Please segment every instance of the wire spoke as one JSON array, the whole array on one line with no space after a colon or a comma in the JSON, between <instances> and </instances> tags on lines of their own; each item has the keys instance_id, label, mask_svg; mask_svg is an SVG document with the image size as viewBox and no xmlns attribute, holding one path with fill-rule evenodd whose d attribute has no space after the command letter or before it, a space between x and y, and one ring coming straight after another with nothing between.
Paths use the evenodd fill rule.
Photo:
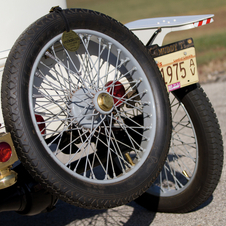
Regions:
<instances>
[{"instance_id":1,"label":"wire spoke","mask_svg":"<svg viewBox=\"0 0 226 226\"><path fill-rule=\"evenodd\" d=\"M198 155L198 147L196 135L194 127L190 118L183 104L178 99L174 97L171 101L171 105L172 113L173 124L170 150L162 171L160 174L158 179L155 184L160 187L162 197L163 196L169 196L172 194L176 194L181 191L181 189L188 185L192 178L195 173Z\"/></svg>"}]
</instances>

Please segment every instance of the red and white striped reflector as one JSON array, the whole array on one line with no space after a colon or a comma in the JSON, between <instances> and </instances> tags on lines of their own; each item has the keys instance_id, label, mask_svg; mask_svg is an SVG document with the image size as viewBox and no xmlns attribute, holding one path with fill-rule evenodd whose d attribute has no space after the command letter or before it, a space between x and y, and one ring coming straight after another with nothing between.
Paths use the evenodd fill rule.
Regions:
<instances>
[{"instance_id":1,"label":"red and white striped reflector","mask_svg":"<svg viewBox=\"0 0 226 226\"><path fill-rule=\"evenodd\" d=\"M193 23L194 27L197 27L208 24L213 22L213 18L209 18L198 22Z\"/></svg>"}]
</instances>

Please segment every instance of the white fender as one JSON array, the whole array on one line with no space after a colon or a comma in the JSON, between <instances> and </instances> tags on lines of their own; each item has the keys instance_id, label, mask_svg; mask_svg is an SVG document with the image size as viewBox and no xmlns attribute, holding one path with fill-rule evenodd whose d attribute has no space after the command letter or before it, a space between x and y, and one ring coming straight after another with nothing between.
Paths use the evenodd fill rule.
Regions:
<instances>
[{"instance_id":1,"label":"white fender","mask_svg":"<svg viewBox=\"0 0 226 226\"><path fill-rule=\"evenodd\" d=\"M142 41L144 45L146 45L154 33L158 28L161 28L161 31L157 36L153 43L153 44L157 44L160 46L162 45L164 38L167 34L174 31L178 31L185 30L193 28L207 24L213 22L213 18L214 16L213 14L210 14L206 15L185 16L167 17L153 18L137 20L126 24L124 25L128 28Z\"/></svg>"}]
</instances>

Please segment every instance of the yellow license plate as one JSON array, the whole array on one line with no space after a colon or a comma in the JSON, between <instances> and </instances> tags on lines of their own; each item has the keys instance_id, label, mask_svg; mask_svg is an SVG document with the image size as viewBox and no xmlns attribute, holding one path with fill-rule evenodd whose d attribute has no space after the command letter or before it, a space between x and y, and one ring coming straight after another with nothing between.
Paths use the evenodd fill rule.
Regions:
<instances>
[{"instance_id":1,"label":"yellow license plate","mask_svg":"<svg viewBox=\"0 0 226 226\"><path fill-rule=\"evenodd\" d=\"M168 92L193 84L198 82L198 76L197 65L196 61L195 48L194 47L190 47L190 48L185 49L155 58L155 60L161 72L165 82Z\"/></svg>"}]
</instances>

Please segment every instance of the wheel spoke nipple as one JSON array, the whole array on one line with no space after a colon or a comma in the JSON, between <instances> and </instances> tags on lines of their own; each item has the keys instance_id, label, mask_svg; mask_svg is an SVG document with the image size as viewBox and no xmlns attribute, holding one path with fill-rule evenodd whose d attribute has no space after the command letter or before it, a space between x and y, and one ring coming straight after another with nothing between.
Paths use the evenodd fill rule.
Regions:
<instances>
[{"instance_id":1,"label":"wheel spoke nipple","mask_svg":"<svg viewBox=\"0 0 226 226\"><path fill-rule=\"evenodd\" d=\"M126 155L125 156L127 160L131 166L135 166L135 165L132 160L132 159L129 154L128 152L124 154Z\"/></svg>"},{"instance_id":2,"label":"wheel spoke nipple","mask_svg":"<svg viewBox=\"0 0 226 226\"><path fill-rule=\"evenodd\" d=\"M182 171L182 172L184 176L188 179L190 178L185 170Z\"/></svg>"}]
</instances>

